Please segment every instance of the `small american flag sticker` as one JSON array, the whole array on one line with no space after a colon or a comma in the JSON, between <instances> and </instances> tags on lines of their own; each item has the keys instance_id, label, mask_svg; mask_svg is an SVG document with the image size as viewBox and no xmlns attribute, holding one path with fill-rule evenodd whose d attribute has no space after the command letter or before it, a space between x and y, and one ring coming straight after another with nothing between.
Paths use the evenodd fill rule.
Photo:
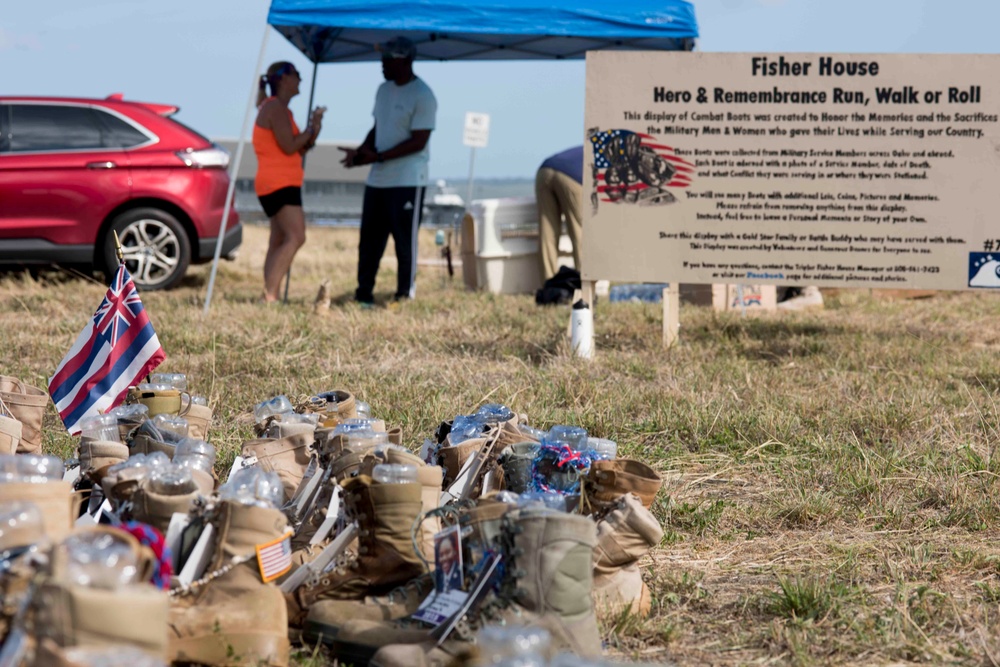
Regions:
<instances>
[{"instance_id":1,"label":"small american flag sticker","mask_svg":"<svg viewBox=\"0 0 1000 667\"><path fill-rule=\"evenodd\" d=\"M257 560L263 582L267 583L281 576L289 571L292 565L291 532L287 532L283 537L268 543L256 546Z\"/></svg>"}]
</instances>

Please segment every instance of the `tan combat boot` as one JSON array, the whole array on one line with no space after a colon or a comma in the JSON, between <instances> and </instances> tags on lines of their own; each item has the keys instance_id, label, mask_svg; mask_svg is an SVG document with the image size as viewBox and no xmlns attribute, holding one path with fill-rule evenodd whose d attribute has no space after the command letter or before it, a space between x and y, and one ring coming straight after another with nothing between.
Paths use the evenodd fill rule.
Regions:
<instances>
[{"instance_id":1,"label":"tan combat boot","mask_svg":"<svg viewBox=\"0 0 1000 667\"><path fill-rule=\"evenodd\" d=\"M137 488L131 498L133 503L131 515L134 520L149 524L165 535L174 513L187 514L201 494L193 483L187 488L180 489L184 492L174 495L170 495L154 491L152 481L148 475L139 482Z\"/></svg>"},{"instance_id":2,"label":"tan combat boot","mask_svg":"<svg viewBox=\"0 0 1000 667\"><path fill-rule=\"evenodd\" d=\"M293 496L303 478L311 456L310 447L314 441L311 433L299 433L278 439L263 438L248 441L243 444L241 453L244 459L256 459L256 465L266 472L276 472L281 480L284 488L286 502Z\"/></svg>"},{"instance_id":3,"label":"tan combat boot","mask_svg":"<svg viewBox=\"0 0 1000 667\"><path fill-rule=\"evenodd\" d=\"M639 461L628 459L617 459L613 460L598 460L593 463L585 481L588 499L595 501L598 508L610 506L623 495L630 493L637 495L645 508L649 509L662 485L662 478L649 466Z\"/></svg>"},{"instance_id":4,"label":"tan combat boot","mask_svg":"<svg viewBox=\"0 0 1000 667\"><path fill-rule=\"evenodd\" d=\"M593 579L593 551L596 544L596 525L589 518L542 508L529 508L510 512L505 516L501 539L505 571L499 594L488 600L465 618L469 628L497 622L539 625L550 632L555 650L565 649L585 657L599 656L601 652L600 636L593 609L591 594ZM471 637L453 635L437 649L430 637L428 628L418 628L404 620L393 623L368 621L349 621L343 624L331 644L336 655L346 662L367 664L379 648L395 644L417 644L424 649L426 665L446 665L456 656L467 652Z\"/></svg>"},{"instance_id":5,"label":"tan combat boot","mask_svg":"<svg viewBox=\"0 0 1000 667\"><path fill-rule=\"evenodd\" d=\"M16 453L21 439L22 431L22 425L20 421L3 413L3 404L0 404L0 455Z\"/></svg>"},{"instance_id":6,"label":"tan combat boot","mask_svg":"<svg viewBox=\"0 0 1000 667\"><path fill-rule=\"evenodd\" d=\"M59 480L42 483L14 482L0 484L0 507L15 502L33 503L41 513L45 534L54 542L60 541L69 534L78 515L82 496L74 493L70 482Z\"/></svg>"},{"instance_id":7,"label":"tan combat boot","mask_svg":"<svg viewBox=\"0 0 1000 667\"><path fill-rule=\"evenodd\" d=\"M538 452L540 447L539 443L531 441L524 441L509 445L504 451L500 459L501 465L504 471L505 488L514 493L523 493L530 490L531 474L532 463Z\"/></svg>"},{"instance_id":8,"label":"tan combat boot","mask_svg":"<svg viewBox=\"0 0 1000 667\"><path fill-rule=\"evenodd\" d=\"M201 440L208 440L208 434L211 426L213 415L213 409L209 406L191 404L184 415L188 422L189 426L189 437Z\"/></svg>"},{"instance_id":9,"label":"tan combat boot","mask_svg":"<svg viewBox=\"0 0 1000 667\"><path fill-rule=\"evenodd\" d=\"M45 409L49 402L48 392L27 384L16 378L0 375L0 398L3 402L9 415L20 422L22 427L17 453L34 454L41 454L42 424Z\"/></svg>"},{"instance_id":10,"label":"tan combat boot","mask_svg":"<svg viewBox=\"0 0 1000 667\"><path fill-rule=\"evenodd\" d=\"M286 667L289 657L288 622L284 598L274 583L263 583L256 547L275 543L288 533L287 521L280 510L219 500L204 511L215 530L215 550L205 575L187 591L176 591L172 598L168 626L168 661L173 662L189 662L215 666L243 666L265 664L277 667Z\"/></svg>"},{"instance_id":11,"label":"tan combat boot","mask_svg":"<svg viewBox=\"0 0 1000 667\"><path fill-rule=\"evenodd\" d=\"M380 463L412 465L417 469L417 480L421 487L421 515L425 517L421 520L419 542L422 555L432 570L434 561L434 535L442 530L440 520L436 514L426 515L440 506L443 472L439 466L430 466L417 456L404 450L391 447L385 449L381 459L373 453L364 458L359 473L371 476L374 466Z\"/></svg>"},{"instance_id":12,"label":"tan combat boot","mask_svg":"<svg viewBox=\"0 0 1000 667\"><path fill-rule=\"evenodd\" d=\"M88 478L95 484L100 484L111 466L129 459L129 448L120 442L97 440L93 440L89 438L81 438L78 450L78 456L80 463L80 475Z\"/></svg>"},{"instance_id":13,"label":"tan combat boot","mask_svg":"<svg viewBox=\"0 0 1000 667\"><path fill-rule=\"evenodd\" d=\"M359 523L358 557L345 565L325 573L318 582L309 582L288 596L290 623L299 628L305 620L308 609L319 599L348 599L359 600L370 595L383 595L423 573L426 569L414 548L412 530L421 508L421 486L415 483L393 484L380 484L364 474L346 481L343 485L346 511L349 518Z\"/></svg>"},{"instance_id":14,"label":"tan combat boot","mask_svg":"<svg viewBox=\"0 0 1000 667\"><path fill-rule=\"evenodd\" d=\"M649 614L651 603L650 593L642 578L637 562L659 543L663 536L663 531L657 520L641 503L638 497L632 494L626 494L619 499L615 508L604 516L598 524L598 542L595 552L593 595L598 612L602 614L617 614L625 608L630 608L632 613L644 616Z\"/></svg>"},{"instance_id":15,"label":"tan combat boot","mask_svg":"<svg viewBox=\"0 0 1000 667\"><path fill-rule=\"evenodd\" d=\"M111 648L123 645L133 646L161 659L167 656L167 622L169 602L167 593L144 581L144 575L150 571L152 554L130 534L118 529L104 526L94 526L74 531L74 536L90 534L107 535L124 544L135 554L139 583L124 584L114 588L98 588L79 584L69 578L67 556L59 545L53 548L49 574L43 580L32 602L36 640L48 640L56 647Z\"/></svg>"}]
</instances>

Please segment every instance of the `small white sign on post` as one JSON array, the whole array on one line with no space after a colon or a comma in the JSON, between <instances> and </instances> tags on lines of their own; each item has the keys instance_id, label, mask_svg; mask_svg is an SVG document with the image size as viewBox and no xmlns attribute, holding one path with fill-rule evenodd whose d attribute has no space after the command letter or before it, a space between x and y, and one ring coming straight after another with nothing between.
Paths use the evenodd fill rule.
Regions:
<instances>
[{"instance_id":1,"label":"small white sign on post","mask_svg":"<svg viewBox=\"0 0 1000 667\"><path fill-rule=\"evenodd\" d=\"M487 113L467 112L466 114L463 135L463 144L473 148L485 148L488 144L490 117Z\"/></svg>"}]
</instances>

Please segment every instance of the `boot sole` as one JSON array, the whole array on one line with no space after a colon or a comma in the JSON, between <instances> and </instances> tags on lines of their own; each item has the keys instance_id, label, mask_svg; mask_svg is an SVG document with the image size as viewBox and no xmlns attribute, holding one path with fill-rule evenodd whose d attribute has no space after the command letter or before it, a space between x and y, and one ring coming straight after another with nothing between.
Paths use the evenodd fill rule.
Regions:
<instances>
[{"instance_id":1,"label":"boot sole","mask_svg":"<svg viewBox=\"0 0 1000 667\"><path fill-rule=\"evenodd\" d=\"M290 655L290 644L286 636L271 635L256 633L226 633L222 634L178 639L173 639L169 642L170 662L185 662L212 665L216 667L239 667L249 664L265 664L271 667L288 667Z\"/></svg>"}]
</instances>

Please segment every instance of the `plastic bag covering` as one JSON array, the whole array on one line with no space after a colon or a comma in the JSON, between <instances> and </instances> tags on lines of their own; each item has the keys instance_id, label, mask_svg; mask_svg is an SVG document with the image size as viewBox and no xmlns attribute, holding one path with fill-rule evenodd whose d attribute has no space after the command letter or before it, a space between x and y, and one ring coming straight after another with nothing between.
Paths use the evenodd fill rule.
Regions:
<instances>
[{"instance_id":1,"label":"plastic bag covering","mask_svg":"<svg viewBox=\"0 0 1000 667\"><path fill-rule=\"evenodd\" d=\"M600 0L418 0L403 2L389 0L272 0L267 21L313 62L378 61L382 57L374 46L402 34L417 44L417 60L583 59L588 50L692 50L698 29L692 4L686 0L637 0L627 3L611 3Z\"/></svg>"}]
</instances>

